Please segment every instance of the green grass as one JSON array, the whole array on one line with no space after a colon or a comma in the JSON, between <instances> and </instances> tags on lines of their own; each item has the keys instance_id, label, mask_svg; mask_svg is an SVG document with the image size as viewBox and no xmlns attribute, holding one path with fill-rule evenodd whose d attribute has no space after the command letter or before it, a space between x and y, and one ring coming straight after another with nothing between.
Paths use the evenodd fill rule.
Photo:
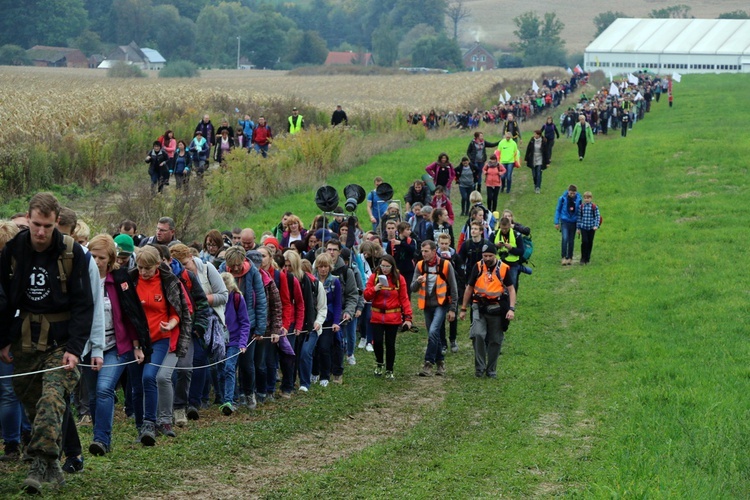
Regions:
<instances>
[{"instance_id":1,"label":"green grass","mask_svg":"<svg viewBox=\"0 0 750 500\"><path fill-rule=\"evenodd\" d=\"M146 450L135 444L133 427L118 422L114 455L102 459L86 458L86 472L70 479L64 496L126 497L195 488L182 484L185 478L216 473L212 491L254 485L254 494L265 497L520 498L532 496L738 498L750 496L748 405L749 380L747 334L748 266L744 241L749 241L747 159L750 152L747 86L747 75L686 76L675 88L675 107L670 110L664 100L623 139L619 135L598 139L580 163L572 144L561 139L555 147L553 166L545 172L542 195L534 195L528 168L517 170L512 195L499 201L535 232L534 276L522 276L517 317L507 335L497 381L475 380L466 322L459 329L460 352L447 358L449 377L424 381L416 376L425 343L424 333L399 335L395 384L372 378L372 358L358 349L358 364L345 370L345 384L266 406L249 418L245 413L224 419L216 410L172 441ZM559 266L559 235L551 223L556 200L571 182L592 193L604 216L589 266ZM469 136L437 142L423 141L412 148L375 157L364 166L328 181L338 188L356 180L368 189L378 173L395 187L398 198L441 150L459 160ZM308 222L316 212L312 191L278 199L246 220L257 231L273 226L283 210L292 209ZM295 457L281 477L276 462L289 445L307 434L319 439L321 457ZM16 465L0 478L0 491L4 496L16 491L25 469ZM265 483L250 474L253 463L268 470ZM332 446L341 458L327 459ZM357 446L357 435L369 444Z\"/></svg>"}]
</instances>

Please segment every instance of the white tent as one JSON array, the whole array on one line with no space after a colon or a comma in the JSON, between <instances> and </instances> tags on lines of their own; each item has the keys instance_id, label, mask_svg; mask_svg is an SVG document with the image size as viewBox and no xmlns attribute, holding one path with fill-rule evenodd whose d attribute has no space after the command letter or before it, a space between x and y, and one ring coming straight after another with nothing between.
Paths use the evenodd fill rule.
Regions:
<instances>
[{"instance_id":1,"label":"white tent","mask_svg":"<svg viewBox=\"0 0 750 500\"><path fill-rule=\"evenodd\" d=\"M664 73L670 73L678 69L681 74L698 73L750 72L750 20L704 19L642 19L620 18L613 23L586 48L584 55L584 67L586 71L607 70L619 73L628 73L640 70Z\"/></svg>"}]
</instances>

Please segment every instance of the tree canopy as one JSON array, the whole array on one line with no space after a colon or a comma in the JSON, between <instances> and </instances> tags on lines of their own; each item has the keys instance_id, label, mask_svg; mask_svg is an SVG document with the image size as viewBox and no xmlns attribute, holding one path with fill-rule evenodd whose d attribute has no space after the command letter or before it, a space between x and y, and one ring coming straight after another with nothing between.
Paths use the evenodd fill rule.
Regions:
<instances>
[{"instance_id":1,"label":"tree canopy","mask_svg":"<svg viewBox=\"0 0 750 500\"><path fill-rule=\"evenodd\" d=\"M565 43L560 35L565 25L557 18L555 13L547 11L542 18L532 11L528 11L517 17L513 21L517 28L514 32L519 41L513 44L513 48L518 52L525 66L548 65L562 65L565 61Z\"/></svg>"},{"instance_id":2,"label":"tree canopy","mask_svg":"<svg viewBox=\"0 0 750 500\"><path fill-rule=\"evenodd\" d=\"M618 11L608 11L599 14L595 17L593 21L596 28L595 37L597 37L609 27L613 22L619 18L627 18L632 17Z\"/></svg>"}]
</instances>

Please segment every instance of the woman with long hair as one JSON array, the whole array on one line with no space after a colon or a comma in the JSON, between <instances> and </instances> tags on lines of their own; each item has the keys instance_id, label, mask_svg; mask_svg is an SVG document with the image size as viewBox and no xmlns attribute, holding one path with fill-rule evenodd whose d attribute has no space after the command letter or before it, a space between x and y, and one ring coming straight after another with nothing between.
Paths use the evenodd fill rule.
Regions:
<instances>
[{"instance_id":1,"label":"woman with long hair","mask_svg":"<svg viewBox=\"0 0 750 500\"><path fill-rule=\"evenodd\" d=\"M398 271L395 260L389 255L384 255L381 259L377 269L368 280L364 292L364 299L372 303L372 311L370 322L372 326L376 364L375 375L380 377L383 373L383 348L385 343L385 379L394 379L393 371L396 352L396 338L399 327L411 328L412 312L407 283Z\"/></svg>"},{"instance_id":2,"label":"woman with long hair","mask_svg":"<svg viewBox=\"0 0 750 500\"><path fill-rule=\"evenodd\" d=\"M287 248L291 242L304 239L308 231L303 227L301 219L295 215L290 215L287 220L287 231L284 232L280 243L282 247Z\"/></svg>"}]
</instances>

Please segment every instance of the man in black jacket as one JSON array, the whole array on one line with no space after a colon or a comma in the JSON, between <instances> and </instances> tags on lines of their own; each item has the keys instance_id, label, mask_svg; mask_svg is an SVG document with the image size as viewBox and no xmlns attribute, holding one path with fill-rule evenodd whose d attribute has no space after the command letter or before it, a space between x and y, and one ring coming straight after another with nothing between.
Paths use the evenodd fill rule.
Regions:
<instances>
[{"instance_id":1,"label":"man in black jacket","mask_svg":"<svg viewBox=\"0 0 750 500\"><path fill-rule=\"evenodd\" d=\"M53 371L13 379L14 388L32 423L32 436L25 453L32 459L31 469L22 486L30 493L41 493L43 484L49 484L54 488L65 483L59 462L61 429L66 399L80 378L77 366L91 331L94 308L87 259L83 249L69 237L63 235L54 227L60 212L59 202L51 193L39 193L30 200L28 215L30 230L21 232L8 243L0 256L0 283L7 293L8 306L0 321L0 362L14 363L16 375L49 368Z\"/></svg>"}]
</instances>

